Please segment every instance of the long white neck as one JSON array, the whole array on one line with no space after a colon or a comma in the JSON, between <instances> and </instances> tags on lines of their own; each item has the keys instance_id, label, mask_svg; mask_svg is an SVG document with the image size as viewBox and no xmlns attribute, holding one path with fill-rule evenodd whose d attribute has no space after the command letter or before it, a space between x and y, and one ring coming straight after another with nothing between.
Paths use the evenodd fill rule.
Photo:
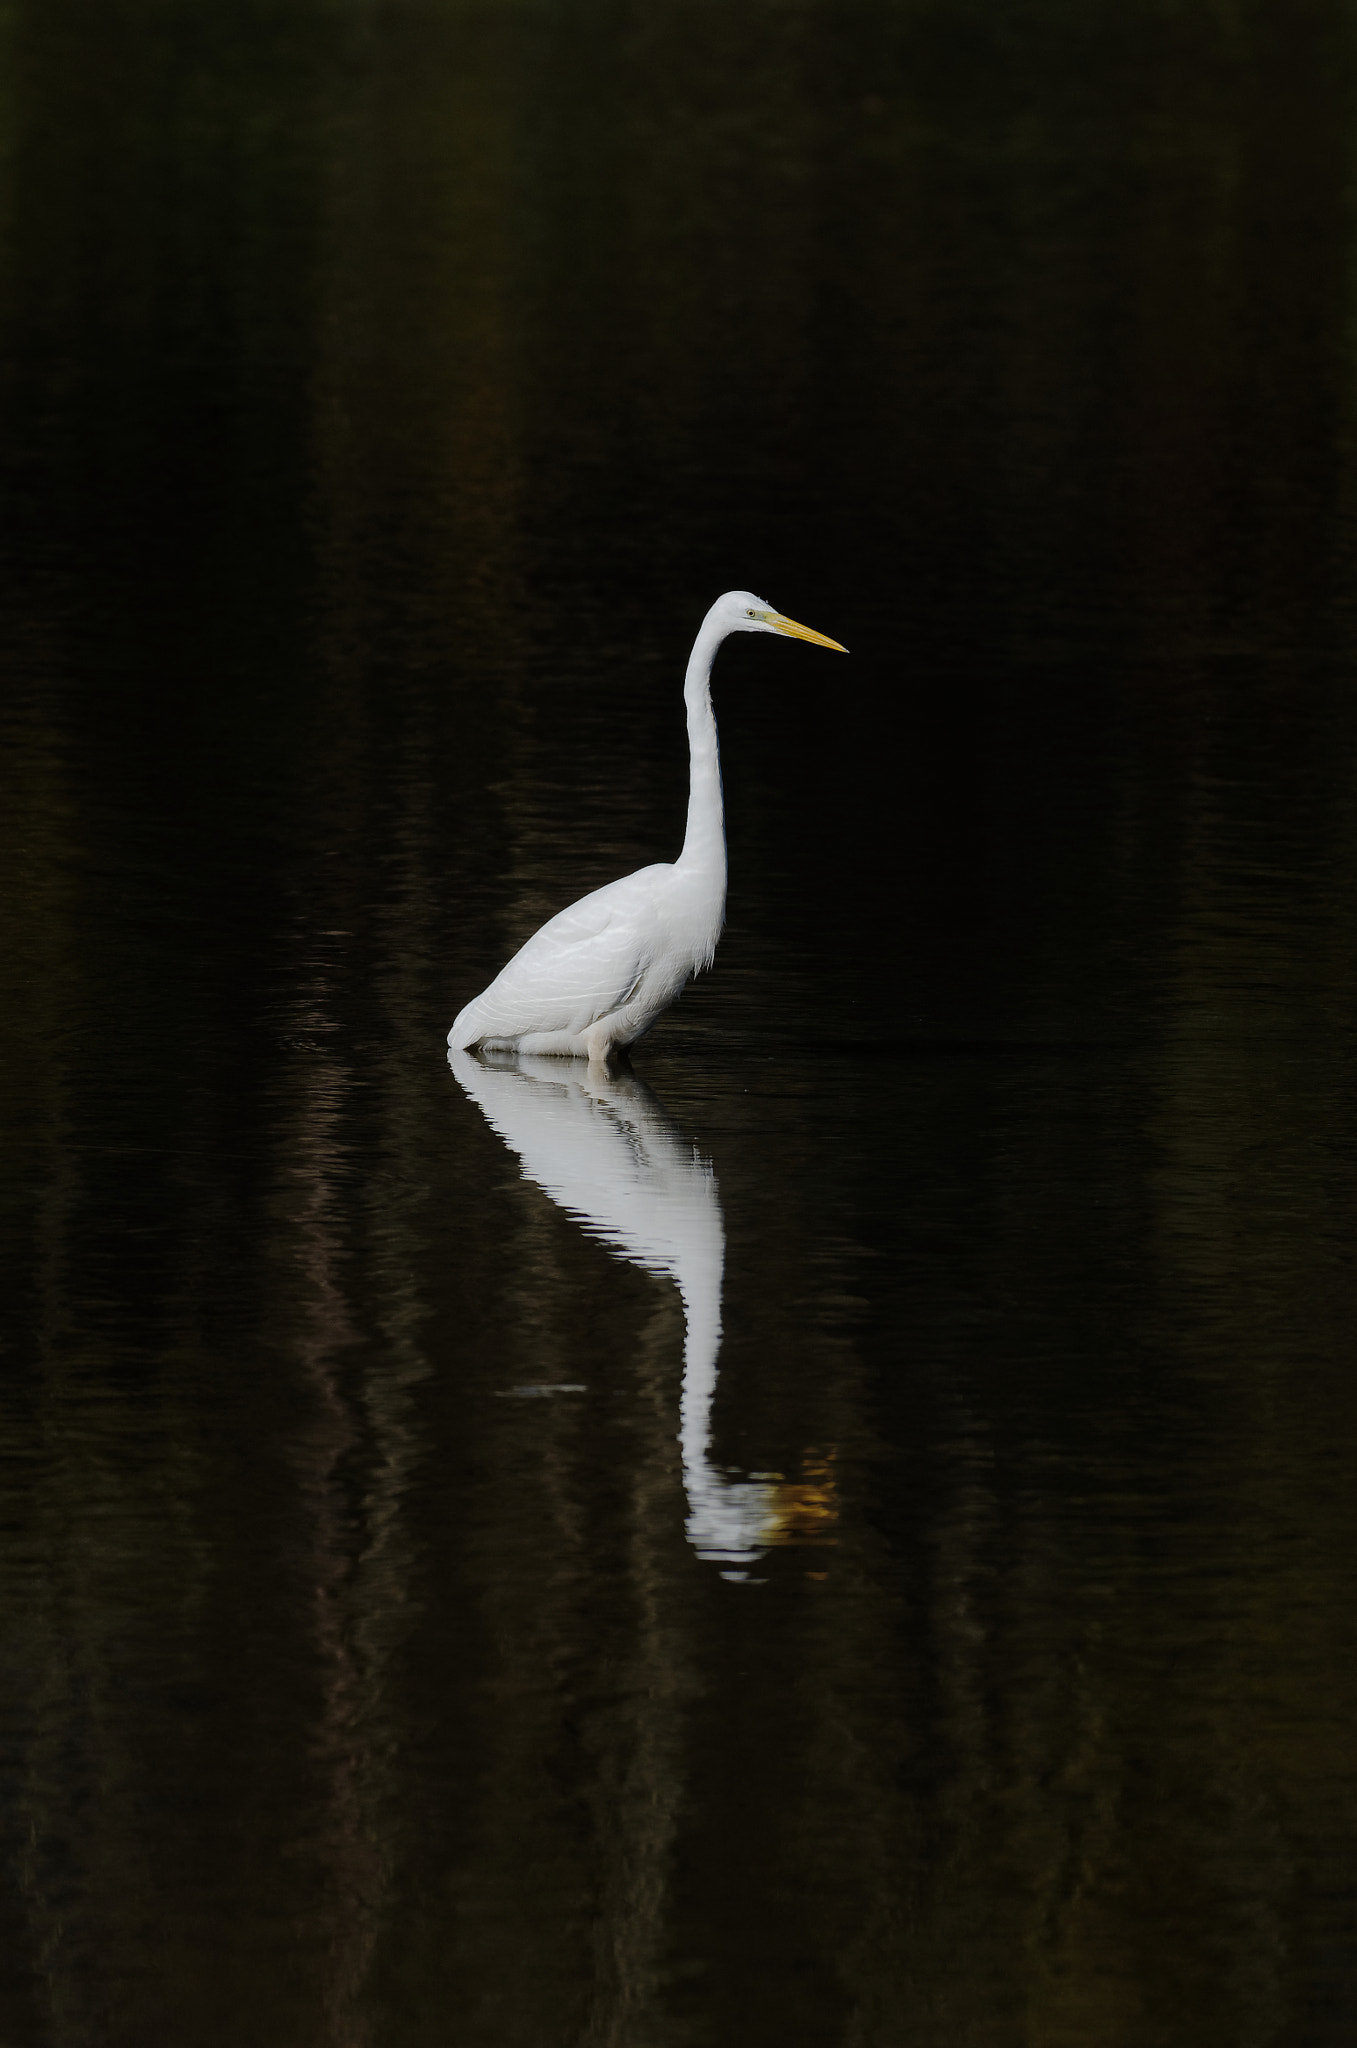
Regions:
<instances>
[{"instance_id":1,"label":"long white neck","mask_svg":"<svg viewBox=\"0 0 1357 2048\"><path fill-rule=\"evenodd\" d=\"M690 754L690 791L685 839L678 866L703 874L719 898L717 930L724 905L727 866L717 729L710 696L710 677L715 655L728 630L712 610L704 620L694 644L686 672L685 697Z\"/></svg>"}]
</instances>

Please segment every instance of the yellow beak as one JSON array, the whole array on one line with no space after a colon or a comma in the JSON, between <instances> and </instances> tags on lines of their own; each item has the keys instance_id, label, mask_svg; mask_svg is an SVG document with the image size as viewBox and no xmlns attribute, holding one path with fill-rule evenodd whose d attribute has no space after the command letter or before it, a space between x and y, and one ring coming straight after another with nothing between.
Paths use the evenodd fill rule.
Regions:
<instances>
[{"instance_id":1,"label":"yellow beak","mask_svg":"<svg viewBox=\"0 0 1357 2048\"><path fill-rule=\"evenodd\" d=\"M780 614L770 612L764 615L766 622L782 633L836 651L847 653L847 649L838 642Z\"/></svg>"}]
</instances>

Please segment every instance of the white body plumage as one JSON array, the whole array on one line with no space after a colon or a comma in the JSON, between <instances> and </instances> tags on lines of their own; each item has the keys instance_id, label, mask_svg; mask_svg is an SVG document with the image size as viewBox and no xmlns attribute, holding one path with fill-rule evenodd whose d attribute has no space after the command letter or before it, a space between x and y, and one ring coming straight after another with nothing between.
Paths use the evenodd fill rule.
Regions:
<instances>
[{"instance_id":1,"label":"white body plumage","mask_svg":"<svg viewBox=\"0 0 1357 2048\"><path fill-rule=\"evenodd\" d=\"M702 623L687 666L685 692L690 758L690 793L684 846L676 863L651 865L593 892L551 918L511 959L485 991L462 1009L448 1035L449 1046L583 1057L600 1062L640 1038L696 974L711 964L724 920L727 867L717 733L710 695L710 676L717 648L731 631L774 631L841 650L839 644L791 621L748 592L730 592L717 600Z\"/></svg>"}]
</instances>

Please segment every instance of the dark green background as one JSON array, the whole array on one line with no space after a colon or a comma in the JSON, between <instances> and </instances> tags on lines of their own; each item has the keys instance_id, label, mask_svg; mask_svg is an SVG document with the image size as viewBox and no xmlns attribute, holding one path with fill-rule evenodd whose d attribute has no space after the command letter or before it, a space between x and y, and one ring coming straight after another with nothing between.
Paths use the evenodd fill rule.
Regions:
<instances>
[{"instance_id":1,"label":"dark green background","mask_svg":"<svg viewBox=\"0 0 1357 2048\"><path fill-rule=\"evenodd\" d=\"M0 783L4 1301L0 1306L0 2045L31 2048L708 2048L1337 2048L1357 2030L1357 1399L1353 1381L1357 828L1353 27L1339 0L633 1L11 0L0 15L3 743ZM851 662L761 639L732 643L717 667L733 867L718 967L638 1051L637 1066L715 1168L729 1241L716 1455L826 1490L831 1518L769 1550L758 1584L730 1584L685 1545L676 1431L683 1318L671 1284L615 1262L519 1172L443 1063L450 1018L551 909L680 843L686 783L678 679L700 613L733 584L848 642ZM501 1401L510 1384L586 1382L579 1401Z\"/></svg>"}]
</instances>

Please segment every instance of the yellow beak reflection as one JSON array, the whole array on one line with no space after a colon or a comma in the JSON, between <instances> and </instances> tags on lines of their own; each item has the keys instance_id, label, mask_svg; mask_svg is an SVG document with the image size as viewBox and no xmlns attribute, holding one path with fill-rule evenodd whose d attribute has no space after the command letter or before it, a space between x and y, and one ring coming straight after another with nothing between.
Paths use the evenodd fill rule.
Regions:
<instances>
[{"instance_id":1,"label":"yellow beak reflection","mask_svg":"<svg viewBox=\"0 0 1357 2048\"><path fill-rule=\"evenodd\" d=\"M832 1532L839 1515L835 1469L835 1449L810 1451L805 1455L800 1483L779 1482L768 1486L768 1506L759 1534L759 1541L767 1546L793 1544L834 1544L838 1540Z\"/></svg>"},{"instance_id":2,"label":"yellow beak reflection","mask_svg":"<svg viewBox=\"0 0 1357 2048\"><path fill-rule=\"evenodd\" d=\"M767 623L780 632L835 651L848 652L840 643L780 614L770 612L765 615Z\"/></svg>"}]
</instances>

